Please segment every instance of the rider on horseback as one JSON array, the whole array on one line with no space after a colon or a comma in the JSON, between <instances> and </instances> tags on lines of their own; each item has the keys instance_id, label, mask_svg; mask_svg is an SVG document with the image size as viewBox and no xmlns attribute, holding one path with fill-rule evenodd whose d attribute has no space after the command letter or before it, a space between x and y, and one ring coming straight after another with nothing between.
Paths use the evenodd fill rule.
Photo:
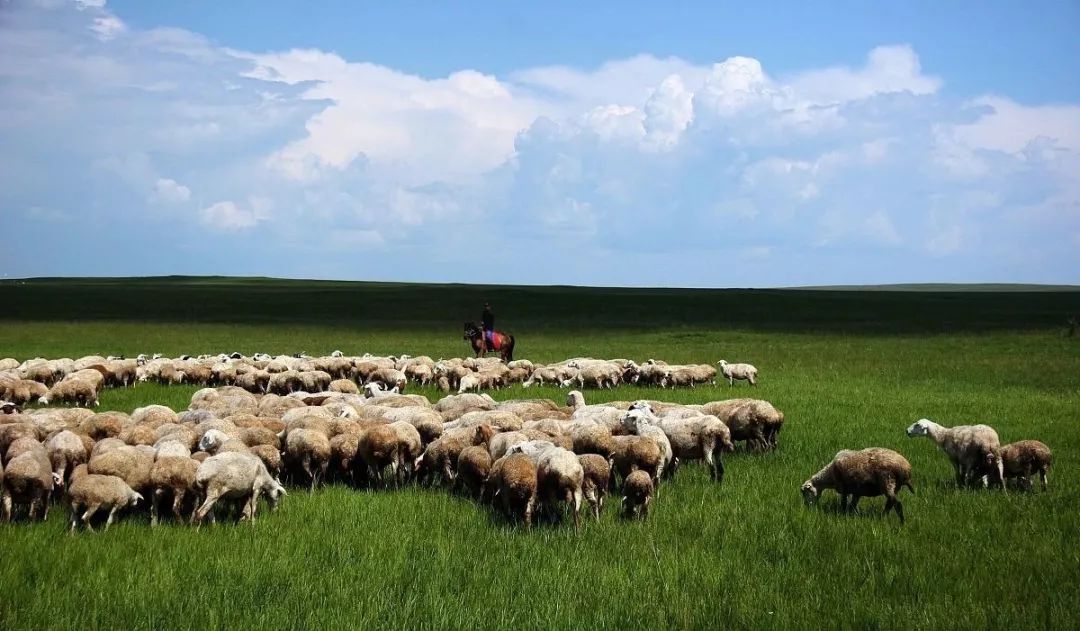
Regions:
<instances>
[{"instance_id":1,"label":"rider on horseback","mask_svg":"<svg viewBox=\"0 0 1080 631\"><path fill-rule=\"evenodd\" d=\"M489 303L485 303L481 318L485 348L491 350L495 349L494 336L494 315Z\"/></svg>"}]
</instances>

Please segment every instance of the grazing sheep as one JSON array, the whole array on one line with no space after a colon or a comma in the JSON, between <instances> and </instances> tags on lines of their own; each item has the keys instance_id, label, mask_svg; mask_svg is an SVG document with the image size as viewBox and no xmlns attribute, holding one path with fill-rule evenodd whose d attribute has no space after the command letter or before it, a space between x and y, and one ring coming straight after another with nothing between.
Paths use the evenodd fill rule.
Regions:
<instances>
[{"instance_id":1,"label":"grazing sheep","mask_svg":"<svg viewBox=\"0 0 1080 631\"><path fill-rule=\"evenodd\" d=\"M657 426L660 420L647 409L631 409L623 415L622 421L623 425L630 433L647 437L655 441L660 448L663 458L656 473L657 483L662 476L665 469L673 464L674 452L671 443L663 429Z\"/></svg>"},{"instance_id":2,"label":"grazing sheep","mask_svg":"<svg viewBox=\"0 0 1080 631\"><path fill-rule=\"evenodd\" d=\"M724 360L720 360L718 363L722 375L729 380L729 386L733 386L735 380L747 380L751 386L755 386L757 378L757 369L753 365L744 363L729 364Z\"/></svg>"},{"instance_id":3,"label":"grazing sheep","mask_svg":"<svg viewBox=\"0 0 1080 631\"><path fill-rule=\"evenodd\" d=\"M834 489L840 496L840 509L855 511L860 497L886 496L885 514L894 509L901 523L905 523L903 509L898 497L899 490L906 485L914 493L911 481L911 465L902 455L892 450L881 448L868 448L857 451L845 450L838 452L832 461L802 485L801 490L807 506L813 504L825 489Z\"/></svg>"},{"instance_id":4,"label":"grazing sheep","mask_svg":"<svg viewBox=\"0 0 1080 631\"><path fill-rule=\"evenodd\" d=\"M92 383L81 379L64 379L54 385L39 401L46 406L60 402L71 402L78 406L87 407L99 405L97 389Z\"/></svg>"},{"instance_id":5,"label":"grazing sheep","mask_svg":"<svg viewBox=\"0 0 1080 631\"><path fill-rule=\"evenodd\" d=\"M195 514L195 522L200 525L218 500L225 499L236 501L245 501L246 505L243 509L240 519L249 519L254 524L259 495L265 493L273 511L280 497L287 495L285 488L272 477L260 459L252 454L228 452L209 457L199 465L196 474L196 488L205 499Z\"/></svg>"},{"instance_id":6,"label":"grazing sheep","mask_svg":"<svg viewBox=\"0 0 1080 631\"><path fill-rule=\"evenodd\" d=\"M367 379L366 384L370 384L374 383L380 385L384 391L397 388L395 391L400 393L405 391L407 383L407 378L404 372L391 368L380 368L373 372Z\"/></svg>"},{"instance_id":7,"label":"grazing sheep","mask_svg":"<svg viewBox=\"0 0 1080 631\"><path fill-rule=\"evenodd\" d=\"M349 394L359 394L359 389L355 382L348 379L337 379L332 381L331 381L328 387L328 391L333 392L339 392Z\"/></svg>"},{"instance_id":8,"label":"grazing sheep","mask_svg":"<svg viewBox=\"0 0 1080 631\"><path fill-rule=\"evenodd\" d=\"M134 507L143 499L142 495L135 491L118 476L83 473L73 478L68 491L71 509L69 533L74 534L80 520L87 530L94 531L90 520L97 511L104 509L109 511L104 530L106 531L113 522L117 512L127 507Z\"/></svg>"},{"instance_id":9,"label":"grazing sheep","mask_svg":"<svg viewBox=\"0 0 1080 631\"><path fill-rule=\"evenodd\" d=\"M462 487L472 496L477 499L481 498L484 485L487 481L492 466L493 460L487 449L482 446L470 446L460 452L457 463L457 477L454 485Z\"/></svg>"},{"instance_id":10,"label":"grazing sheep","mask_svg":"<svg viewBox=\"0 0 1080 631\"><path fill-rule=\"evenodd\" d=\"M402 464L401 452L397 432L388 425L376 425L364 433L359 440L358 451L360 458L365 463L368 480L373 484L383 484L382 472L385 467L389 466L396 481L399 481L398 472Z\"/></svg>"},{"instance_id":11,"label":"grazing sheep","mask_svg":"<svg viewBox=\"0 0 1080 631\"><path fill-rule=\"evenodd\" d=\"M524 454L511 454L493 463L489 478L489 485L493 485L495 489L494 496L502 498L503 508L508 518L513 519L521 518L524 522L527 530L531 528L533 515L537 501L537 466L533 459Z\"/></svg>"},{"instance_id":12,"label":"grazing sheep","mask_svg":"<svg viewBox=\"0 0 1080 631\"><path fill-rule=\"evenodd\" d=\"M154 462L153 452L146 453L141 448L124 445L100 454L92 454L88 464L88 472L94 474L113 475L122 479L135 491L148 494L152 491L151 480L151 473Z\"/></svg>"},{"instance_id":13,"label":"grazing sheep","mask_svg":"<svg viewBox=\"0 0 1080 631\"><path fill-rule=\"evenodd\" d=\"M151 501L151 526L157 525L159 517L161 503L170 493L173 500L172 508L174 517L178 523L183 521L182 512L184 501L189 492L195 493L196 471L201 463L187 456L160 456L155 458L151 471L151 486L153 495Z\"/></svg>"},{"instance_id":14,"label":"grazing sheep","mask_svg":"<svg viewBox=\"0 0 1080 631\"><path fill-rule=\"evenodd\" d=\"M537 491L539 499L546 512L553 513L558 502L565 501L573 513L575 530L580 530L580 511L583 493L582 488L584 476L583 468L573 452L559 447L553 447L540 453L537 462Z\"/></svg>"},{"instance_id":15,"label":"grazing sheep","mask_svg":"<svg viewBox=\"0 0 1080 631\"><path fill-rule=\"evenodd\" d=\"M712 478L719 483L723 482L725 470L721 453L734 451L734 446L731 440L731 433L727 426L715 416L707 415L679 419L666 417L659 419L658 425L668 438L675 457L676 467L679 462L689 460L704 460L709 467Z\"/></svg>"},{"instance_id":16,"label":"grazing sheep","mask_svg":"<svg viewBox=\"0 0 1080 631\"><path fill-rule=\"evenodd\" d=\"M633 472L624 480L622 492L622 508L624 516L628 518L639 516L643 519L648 516L649 506L653 498L654 486L653 479L644 471L638 470Z\"/></svg>"},{"instance_id":17,"label":"grazing sheep","mask_svg":"<svg viewBox=\"0 0 1080 631\"><path fill-rule=\"evenodd\" d=\"M1008 444L1000 448L1000 455L1003 465L1005 478L1014 480L1029 491L1032 487L1030 477L1037 473L1040 477L1043 490L1047 490L1047 475L1052 464L1052 454L1049 448L1042 442L1035 440L1025 440Z\"/></svg>"},{"instance_id":18,"label":"grazing sheep","mask_svg":"<svg viewBox=\"0 0 1080 631\"><path fill-rule=\"evenodd\" d=\"M732 441L746 441L748 447L759 451L776 449L778 445L778 437L785 421L784 414L767 401L751 399L731 399L722 401L716 401L699 406L699 411L705 414L716 416L728 426L731 432Z\"/></svg>"},{"instance_id":19,"label":"grazing sheep","mask_svg":"<svg viewBox=\"0 0 1080 631\"><path fill-rule=\"evenodd\" d=\"M294 469L298 466L302 469L310 481L310 490L314 491L317 485L324 479L328 468L331 455L330 441L326 432L313 429L299 428L288 431L285 444L285 459Z\"/></svg>"},{"instance_id":20,"label":"grazing sheep","mask_svg":"<svg viewBox=\"0 0 1080 631\"><path fill-rule=\"evenodd\" d=\"M644 436L614 436L612 440L612 452L609 458L612 472L624 480L633 472L639 470L644 471L658 483L659 474L662 470L663 456L659 445L656 441Z\"/></svg>"},{"instance_id":21,"label":"grazing sheep","mask_svg":"<svg viewBox=\"0 0 1080 631\"><path fill-rule=\"evenodd\" d=\"M992 427L985 425L955 426L948 429L927 419L920 419L907 428L906 432L909 437L927 436L936 443L941 450L945 452L954 466L957 485L973 483L981 472L982 463L993 462L994 476L1004 489L1004 467L1000 455L1000 445L998 435ZM987 476L982 476L983 486L987 484Z\"/></svg>"},{"instance_id":22,"label":"grazing sheep","mask_svg":"<svg viewBox=\"0 0 1080 631\"><path fill-rule=\"evenodd\" d=\"M57 474L58 483L65 484L69 481L71 472L79 465L87 462L89 458L89 452L86 441L79 435L69 430L63 430L50 438L45 445L52 467L53 472Z\"/></svg>"},{"instance_id":23,"label":"grazing sheep","mask_svg":"<svg viewBox=\"0 0 1080 631\"><path fill-rule=\"evenodd\" d=\"M415 426L407 421L396 421L388 425L397 434L399 464L397 472L400 484L412 478L415 473L416 466L423 453L424 444L421 434Z\"/></svg>"},{"instance_id":24,"label":"grazing sheep","mask_svg":"<svg viewBox=\"0 0 1080 631\"><path fill-rule=\"evenodd\" d=\"M62 479L53 472L44 448L26 451L10 459L3 468L2 489L0 489L0 501L3 507L5 521L10 522L15 503L28 505L28 513L30 521L36 519L39 508L43 509L41 520L47 519L50 500L54 486L62 483Z\"/></svg>"},{"instance_id":25,"label":"grazing sheep","mask_svg":"<svg viewBox=\"0 0 1080 631\"><path fill-rule=\"evenodd\" d=\"M599 521L600 515L610 482L611 467L607 459L599 455L590 453L577 456L583 470L582 492L585 500L590 504L596 520Z\"/></svg>"}]
</instances>

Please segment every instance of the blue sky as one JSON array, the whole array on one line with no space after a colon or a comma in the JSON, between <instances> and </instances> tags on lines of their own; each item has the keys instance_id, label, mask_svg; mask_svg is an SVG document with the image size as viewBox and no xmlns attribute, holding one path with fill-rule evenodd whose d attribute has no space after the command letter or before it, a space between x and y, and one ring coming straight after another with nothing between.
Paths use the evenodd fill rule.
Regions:
<instances>
[{"instance_id":1,"label":"blue sky","mask_svg":"<svg viewBox=\"0 0 1080 631\"><path fill-rule=\"evenodd\" d=\"M420 281L692 286L746 286L910 282L1080 282L1080 6L1076 3L680 3L549 3L509 9L500 3L204 2L163 3L115 0L0 0L0 214L7 228L0 269L3 276L217 274Z\"/></svg>"}]
</instances>

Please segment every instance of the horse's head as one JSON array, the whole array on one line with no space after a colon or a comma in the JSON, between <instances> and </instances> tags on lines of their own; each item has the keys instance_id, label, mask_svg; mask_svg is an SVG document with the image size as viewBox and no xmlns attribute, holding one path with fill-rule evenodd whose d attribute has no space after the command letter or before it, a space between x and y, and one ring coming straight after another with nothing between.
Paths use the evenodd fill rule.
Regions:
<instances>
[{"instance_id":1,"label":"horse's head","mask_svg":"<svg viewBox=\"0 0 1080 631\"><path fill-rule=\"evenodd\" d=\"M480 337L481 333L479 327L473 322L464 322L464 339L469 340Z\"/></svg>"}]
</instances>

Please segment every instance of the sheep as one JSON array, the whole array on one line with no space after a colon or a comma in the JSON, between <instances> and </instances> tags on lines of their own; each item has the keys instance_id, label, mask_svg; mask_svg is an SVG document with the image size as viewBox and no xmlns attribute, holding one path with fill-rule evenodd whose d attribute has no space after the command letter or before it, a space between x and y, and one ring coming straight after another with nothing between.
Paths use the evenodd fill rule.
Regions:
<instances>
[{"instance_id":1,"label":"sheep","mask_svg":"<svg viewBox=\"0 0 1080 631\"><path fill-rule=\"evenodd\" d=\"M1047 490L1047 475L1052 464L1052 454L1049 448L1042 442L1035 440L1024 440L1004 445L1000 450L1000 457L1003 464L1005 478L1015 480L1023 487L1029 490L1033 487L1030 479L1033 474L1039 474L1043 490Z\"/></svg>"},{"instance_id":2,"label":"sheep","mask_svg":"<svg viewBox=\"0 0 1080 631\"><path fill-rule=\"evenodd\" d=\"M21 438L30 438L36 441L39 436L38 430L32 423L15 422L0 425L0 457L4 457L10 445Z\"/></svg>"},{"instance_id":3,"label":"sheep","mask_svg":"<svg viewBox=\"0 0 1080 631\"><path fill-rule=\"evenodd\" d=\"M280 498L287 495L285 488L272 477L260 459L252 454L228 452L209 457L200 464L196 472L196 488L205 499L196 512L194 519L199 526L219 499L246 500L246 505L241 514L241 520L248 518L254 526L258 497L265 493L273 511Z\"/></svg>"},{"instance_id":4,"label":"sheep","mask_svg":"<svg viewBox=\"0 0 1080 631\"><path fill-rule=\"evenodd\" d=\"M365 384L378 383L385 391L396 387L396 392L404 392L407 384L407 378L404 372L398 370L393 368L380 368L371 373L366 380Z\"/></svg>"},{"instance_id":5,"label":"sheep","mask_svg":"<svg viewBox=\"0 0 1080 631\"><path fill-rule=\"evenodd\" d=\"M62 479L53 471L44 448L34 450L26 451L10 459L4 467L0 498L3 508L5 521L11 522L13 508L15 503L28 505L29 520L35 520L39 507L43 509L41 520L46 521L53 487L62 483Z\"/></svg>"},{"instance_id":6,"label":"sheep","mask_svg":"<svg viewBox=\"0 0 1080 631\"><path fill-rule=\"evenodd\" d=\"M995 476L1004 491L1004 466L1000 456L1000 445L998 435L992 427L985 425L955 426L951 428L946 428L928 419L920 419L906 429L908 437L928 436L948 456L955 469L957 485L962 485L973 482L983 463L992 462ZM982 476L984 486L986 486L986 476Z\"/></svg>"},{"instance_id":7,"label":"sheep","mask_svg":"<svg viewBox=\"0 0 1080 631\"><path fill-rule=\"evenodd\" d=\"M424 444L421 434L415 426L407 421L396 421L388 425L397 434L398 447L399 467L397 472L399 477L399 483L411 478L415 472L416 466L423 453Z\"/></svg>"},{"instance_id":8,"label":"sheep","mask_svg":"<svg viewBox=\"0 0 1080 631\"><path fill-rule=\"evenodd\" d=\"M497 404L490 396L472 393L463 393L444 397L433 406L434 411L440 413L446 421L452 421L469 412L476 411L488 411L496 409Z\"/></svg>"},{"instance_id":9,"label":"sheep","mask_svg":"<svg viewBox=\"0 0 1080 631\"><path fill-rule=\"evenodd\" d=\"M735 380L747 380L751 386L756 386L757 374L757 369L753 365L744 363L729 364L723 359L718 362L721 374L729 380L729 386L733 386Z\"/></svg>"},{"instance_id":10,"label":"sheep","mask_svg":"<svg viewBox=\"0 0 1080 631\"><path fill-rule=\"evenodd\" d=\"M596 520L599 521L610 480L611 467L607 459L599 455L590 453L576 456L583 470L582 492L585 500L590 504Z\"/></svg>"},{"instance_id":11,"label":"sheep","mask_svg":"<svg viewBox=\"0 0 1080 631\"><path fill-rule=\"evenodd\" d=\"M624 427L631 433L647 437L655 441L660 448L663 459L656 473L657 482L661 478L665 468L672 465L674 458L674 452L671 443L663 429L654 424L659 422L658 418L647 409L631 409L623 415L622 422Z\"/></svg>"},{"instance_id":12,"label":"sheep","mask_svg":"<svg viewBox=\"0 0 1080 631\"><path fill-rule=\"evenodd\" d=\"M198 449L214 455L218 453L233 451L240 452L249 452L249 447L242 440L224 432L218 429L208 429L198 441Z\"/></svg>"},{"instance_id":13,"label":"sheep","mask_svg":"<svg viewBox=\"0 0 1080 631\"><path fill-rule=\"evenodd\" d=\"M68 491L70 499L70 524L69 531L73 536L80 520L87 530L94 531L90 520L98 510L105 509L109 511L104 530L106 531L113 522L117 512L127 507L133 507L145 498L117 476L83 473L73 479Z\"/></svg>"},{"instance_id":14,"label":"sheep","mask_svg":"<svg viewBox=\"0 0 1080 631\"><path fill-rule=\"evenodd\" d=\"M310 490L314 491L316 486L324 479L328 468L331 455L330 441L326 433L315 429L298 428L287 432L285 446L285 460L293 467L300 466L310 481Z\"/></svg>"},{"instance_id":15,"label":"sheep","mask_svg":"<svg viewBox=\"0 0 1080 631\"><path fill-rule=\"evenodd\" d=\"M49 438L45 445L52 467L53 472L58 475L58 480L62 483L67 483L74 468L88 461L90 451L87 447L87 442L79 435L69 430L64 430Z\"/></svg>"},{"instance_id":16,"label":"sheep","mask_svg":"<svg viewBox=\"0 0 1080 631\"><path fill-rule=\"evenodd\" d=\"M707 415L699 415L694 417L679 419L665 417L658 420L658 425L668 438L675 457L676 464L683 460L694 460L703 459L710 468L711 477L719 483L723 482L725 468L722 459L722 453L726 451L730 452L734 450L729 428L715 416Z\"/></svg>"},{"instance_id":17,"label":"sheep","mask_svg":"<svg viewBox=\"0 0 1080 631\"><path fill-rule=\"evenodd\" d=\"M539 500L548 512L553 512L558 502L565 501L573 513L575 530L580 530L580 511L583 493L582 488L584 476L583 468L573 452L559 447L555 447L540 452L537 462L537 491Z\"/></svg>"},{"instance_id":18,"label":"sheep","mask_svg":"<svg viewBox=\"0 0 1080 631\"><path fill-rule=\"evenodd\" d=\"M250 453L254 454L261 459L268 471L276 480L280 479L280 475L282 470L282 456L280 450L274 446L263 444L259 444L249 448ZM197 454L193 454L191 458L195 459ZM197 452L209 456L206 452Z\"/></svg>"},{"instance_id":19,"label":"sheep","mask_svg":"<svg viewBox=\"0 0 1080 631\"><path fill-rule=\"evenodd\" d=\"M454 469L461 451L470 446L482 445L487 446L495 434L495 430L490 425L482 424L477 426L456 429L446 432L436 440L429 444L418 464L426 477L436 473L441 474L445 483L452 483L456 477L456 473Z\"/></svg>"},{"instance_id":20,"label":"sheep","mask_svg":"<svg viewBox=\"0 0 1080 631\"><path fill-rule=\"evenodd\" d=\"M911 481L911 465L902 455L892 450L883 448L869 448L856 451L844 450L837 453L832 461L804 483L801 488L805 503L810 506L817 500L823 490L833 488L840 496L840 509L854 512L861 497L886 496L885 515L893 508L902 524L905 520L901 503L897 494L904 485L914 493L914 488Z\"/></svg>"},{"instance_id":21,"label":"sheep","mask_svg":"<svg viewBox=\"0 0 1080 631\"><path fill-rule=\"evenodd\" d=\"M337 379L332 381L331 381L328 387L328 391L333 392L338 392L350 394L359 394L359 390L355 382L348 379Z\"/></svg>"},{"instance_id":22,"label":"sheep","mask_svg":"<svg viewBox=\"0 0 1080 631\"><path fill-rule=\"evenodd\" d=\"M6 382L0 382L0 398L12 403L18 406L22 406L39 400L48 393L48 387L37 381L23 379Z\"/></svg>"},{"instance_id":23,"label":"sheep","mask_svg":"<svg viewBox=\"0 0 1080 631\"><path fill-rule=\"evenodd\" d=\"M195 491L196 472L201 463L187 456L157 456L151 470L150 482L152 490L151 509L151 526L157 525L160 511L160 504L170 492L173 499L173 515L178 522L183 521L182 512L183 503L188 493Z\"/></svg>"},{"instance_id":24,"label":"sheep","mask_svg":"<svg viewBox=\"0 0 1080 631\"><path fill-rule=\"evenodd\" d=\"M41 404L48 405L60 402L71 402L78 406L88 407L92 406L97 407L99 403L97 389L92 383L81 379L64 379L53 386L40 400Z\"/></svg>"},{"instance_id":25,"label":"sheep","mask_svg":"<svg viewBox=\"0 0 1080 631\"><path fill-rule=\"evenodd\" d=\"M730 428L732 441L746 441L748 447L761 451L777 449L779 433L785 422L784 414L767 401L751 399L731 399L722 401L716 401L699 406L699 411L705 414L716 416Z\"/></svg>"},{"instance_id":26,"label":"sheep","mask_svg":"<svg viewBox=\"0 0 1080 631\"><path fill-rule=\"evenodd\" d=\"M581 423L572 426L571 435L574 452L581 454L597 454L605 458L609 457L614 449L612 432L606 426L590 423Z\"/></svg>"},{"instance_id":27,"label":"sheep","mask_svg":"<svg viewBox=\"0 0 1080 631\"><path fill-rule=\"evenodd\" d=\"M457 463L457 477L455 481L455 487L463 487L468 494L478 499L482 496L483 487L489 476L493 460L488 450L482 446L470 446L460 452Z\"/></svg>"},{"instance_id":28,"label":"sheep","mask_svg":"<svg viewBox=\"0 0 1080 631\"><path fill-rule=\"evenodd\" d=\"M533 515L537 501L537 466L531 458L523 454L511 454L493 463L487 484L495 489L494 496L501 496L504 510L508 518L513 519L520 517L524 522L527 530L531 529Z\"/></svg>"},{"instance_id":29,"label":"sheep","mask_svg":"<svg viewBox=\"0 0 1080 631\"><path fill-rule=\"evenodd\" d=\"M88 464L88 472L93 474L114 475L122 479L134 490L141 493L151 491L151 473L154 461L154 453L146 453L139 448L125 445L100 454L92 454Z\"/></svg>"},{"instance_id":30,"label":"sheep","mask_svg":"<svg viewBox=\"0 0 1080 631\"><path fill-rule=\"evenodd\" d=\"M613 436L612 441L612 452L608 458L612 472L624 480L634 471L641 470L649 474L654 480L659 481L659 474L662 470L663 455L657 442L648 437L632 435L633 436Z\"/></svg>"},{"instance_id":31,"label":"sheep","mask_svg":"<svg viewBox=\"0 0 1080 631\"><path fill-rule=\"evenodd\" d=\"M630 473L623 483L622 496L622 508L624 516L628 518L639 516L644 519L648 516L649 506L652 500L654 491L654 482L647 472L638 470Z\"/></svg>"},{"instance_id":32,"label":"sheep","mask_svg":"<svg viewBox=\"0 0 1080 631\"><path fill-rule=\"evenodd\" d=\"M366 465L368 479L374 484L383 483L382 472L386 466L390 466L395 479L398 479L398 473L401 462L401 453L397 432L388 425L376 425L363 434L359 440L358 451L361 459Z\"/></svg>"}]
</instances>

